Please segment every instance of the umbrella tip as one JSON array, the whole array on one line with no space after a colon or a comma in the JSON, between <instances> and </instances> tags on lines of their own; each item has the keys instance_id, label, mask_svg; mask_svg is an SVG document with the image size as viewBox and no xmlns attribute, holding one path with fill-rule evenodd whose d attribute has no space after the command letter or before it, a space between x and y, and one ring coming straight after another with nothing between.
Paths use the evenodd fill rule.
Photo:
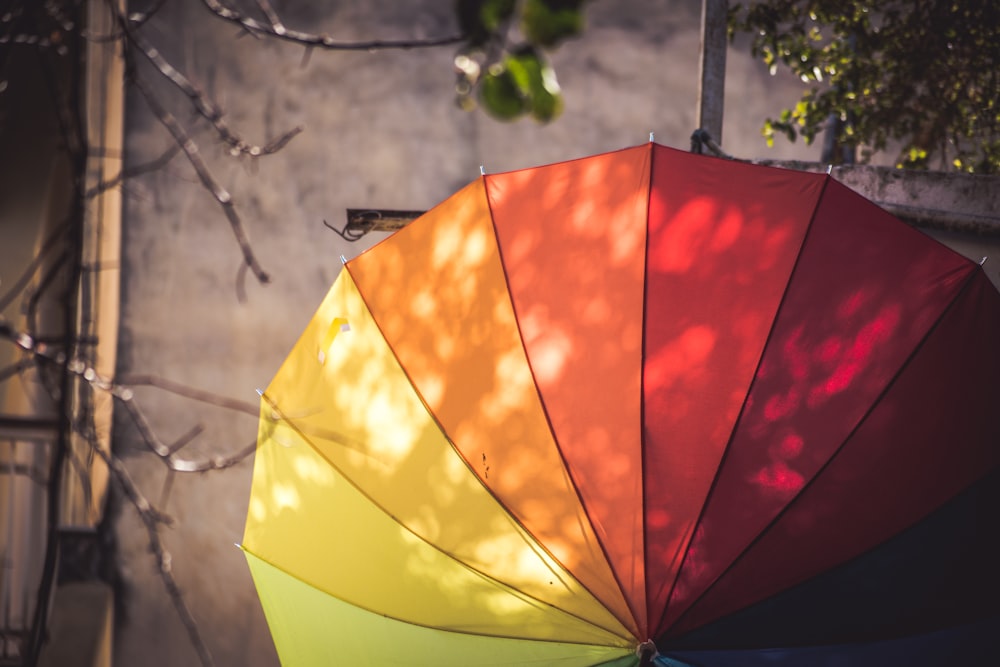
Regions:
<instances>
[{"instance_id":1,"label":"umbrella tip","mask_svg":"<svg viewBox=\"0 0 1000 667\"><path fill-rule=\"evenodd\" d=\"M654 142L654 132L650 131L649 134L649 142L652 143Z\"/></svg>"},{"instance_id":2,"label":"umbrella tip","mask_svg":"<svg viewBox=\"0 0 1000 667\"><path fill-rule=\"evenodd\" d=\"M826 172L828 176L829 175L832 174L833 165L832 164L828 164Z\"/></svg>"},{"instance_id":3,"label":"umbrella tip","mask_svg":"<svg viewBox=\"0 0 1000 667\"><path fill-rule=\"evenodd\" d=\"M346 257L342 254L341 256L340 254L340 259L343 265L346 265L347 261Z\"/></svg>"},{"instance_id":4,"label":"umbrella tip","mask_svg":"<svg viewBox=\"0 0 1000 667\"><path fill-rule=\"evenodd\" d=\"M640 667L646 667L654 664L654 659L659 656L659 654L655 645L652 640L647 640L641 643L636 649L636 654L640 659Z\"/></svg>"},{"instance_id":5,"label":"umbrella tip","mask_svg":"<svg viewBox=\"0 0 1000 667\"><path fill-rule=\"evenodd\" d=\"M257 389L255 390L259 397L263 397L264 392L263 391L263 390L259 388L255 388Z\"/></svg>"},{"instance_id":6,"label":"umbrella tip","mask_svg":"<svg viewBox=\"0 0 1000 667\"><path fill-rule=\"evenodd\" d=\"M982 266L986 263L989 258L989 256L983 256L980 261L978 265Z\"/></svg>"},{"instance_id":7,"label":"umbrella tip","mask_svg":"<svg viewBox=\"0 0 1000 667\"><path fill-rule=\"evenodd\" d=\"M480 165L479 170L480 168L480 175L485 177L486 173L484 165Z\"/></svg>"}]
</instances>

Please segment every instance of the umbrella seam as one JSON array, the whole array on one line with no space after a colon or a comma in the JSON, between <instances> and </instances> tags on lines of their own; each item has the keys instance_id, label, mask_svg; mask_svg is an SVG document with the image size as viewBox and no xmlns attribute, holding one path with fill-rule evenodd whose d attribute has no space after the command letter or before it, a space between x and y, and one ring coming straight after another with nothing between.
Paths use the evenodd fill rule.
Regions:
<instances>
[{"instance_id":1,"label":"umbrella seam","mask_svg":"<svg viewBox=\"0 0 1000 667\"><path fill-rule=\"evenodd\" d=\"M650 154L649 185L646 199L645 232L643 255L643 289L641 322L640 375L639 417L640 423L640 482L642 486L642 523L643 557L642 561L646 603L645 618L647 636L653 631L649 624L651 583L646 575L645 569L650 557L649 546L647 516L647 454L646 431L645 368L647 337L647 328L646 324L648 296L649 256L649 219L656 163L656 152L651 142ZM642 640L650 640L652 637L646 637Z\"/></svg>"}]
</instances>

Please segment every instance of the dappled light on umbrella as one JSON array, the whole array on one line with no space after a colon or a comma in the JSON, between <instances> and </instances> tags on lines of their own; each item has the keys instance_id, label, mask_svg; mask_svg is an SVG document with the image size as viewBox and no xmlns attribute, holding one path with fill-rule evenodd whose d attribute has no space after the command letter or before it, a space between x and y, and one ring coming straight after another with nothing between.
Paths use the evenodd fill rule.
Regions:
<instances>
[{"instance_id":1,"label":"dappled light on umbrella","mask_svg":"<svg viewBox=\"0 0 1000 667\"><path fill-rule=\"evenodd\" d=\"M925 665L933 642L963 642L966 657L987 645L997 618L988 601L1000 593L1000 578L984 572L1000 550L981 534L997 520L998 494L979 490L1000 464L1000 297L978 266L900 222L827 176L768 168L683 153L652 144L572 161L482 177L347 265L262 397L259 443L243 545L283 664L294 665L639 665L641 651L658 651L657 664L764 664L766 650L780 664L806 664L826 654L847 662L888 655ZM951 548L920 548L921 541L948 534ZM865 623L853 620L852 605L866 606ZM936 609L917 590L943 600Z\"/></svg>"}]
</instances>

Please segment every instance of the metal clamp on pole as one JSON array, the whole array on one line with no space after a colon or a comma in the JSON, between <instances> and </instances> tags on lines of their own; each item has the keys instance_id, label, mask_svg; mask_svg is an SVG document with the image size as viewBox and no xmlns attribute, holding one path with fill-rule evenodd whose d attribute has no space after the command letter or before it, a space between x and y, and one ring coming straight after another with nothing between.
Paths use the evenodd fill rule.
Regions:
<instances>
[{"instance_id":1,"label":"metal clamp on pole","mask_svg":"<svg viewBox=\"0 0 1000 667\"><path fill-rule=\"evenodd\" d=\"M734 159L733 156L725 152L714 140L707 130L699 127L691 136L691 152L698 154L705 154L706 147L710 153L718 157L729 159Z\"/></svg>"}]
</instances>

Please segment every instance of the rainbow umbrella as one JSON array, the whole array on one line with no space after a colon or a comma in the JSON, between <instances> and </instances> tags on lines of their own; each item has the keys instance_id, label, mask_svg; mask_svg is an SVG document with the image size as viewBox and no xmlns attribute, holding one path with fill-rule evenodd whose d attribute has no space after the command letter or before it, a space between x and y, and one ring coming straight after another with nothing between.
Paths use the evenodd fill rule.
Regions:
<instances>
[{"instance_id":1,"label":"rainbow umbrella","mask_svg":"<svg viewBox=\"0 0 1000 667\"><path fill-rule=\"evenodd\" d=\"M692 155L652 143L573 161L482 177L346 265L263 397L259 440L243 547L280 657L285 665L429 665L840 664L939 664L942 659L972 663L997 649L1000 431L1000 296L978 266L901 222L829 177Z\"/></svg>"}]
</instances>

